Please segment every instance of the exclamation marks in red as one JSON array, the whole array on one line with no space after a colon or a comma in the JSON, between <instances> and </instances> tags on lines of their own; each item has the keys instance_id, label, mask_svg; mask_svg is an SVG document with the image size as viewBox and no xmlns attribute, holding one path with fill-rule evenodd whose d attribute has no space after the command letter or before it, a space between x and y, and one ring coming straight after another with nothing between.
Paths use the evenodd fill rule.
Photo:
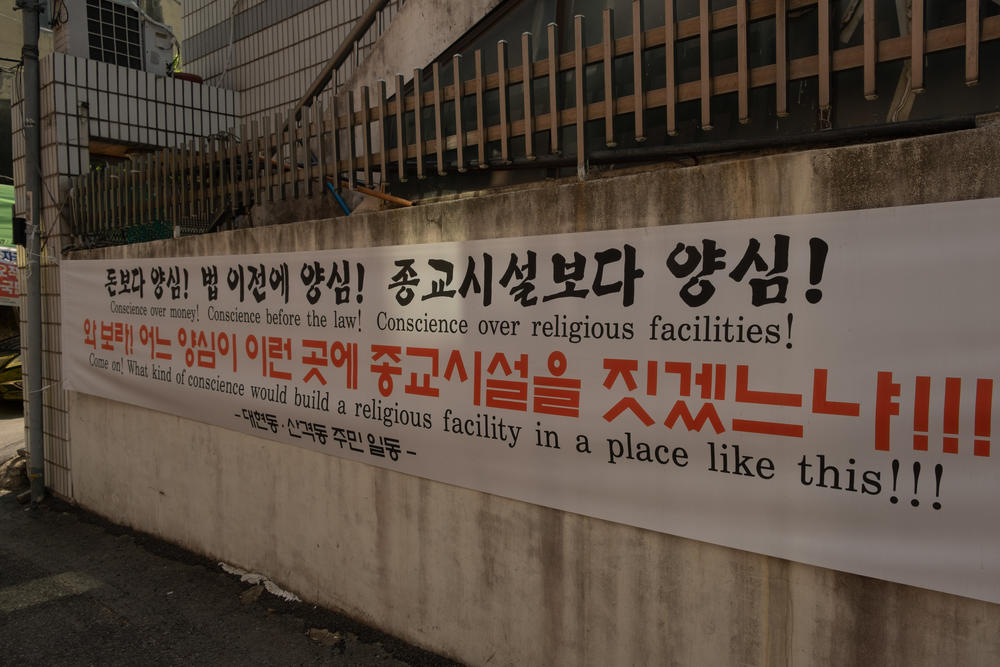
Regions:
<instances>
[{"instance_id":1,"label":"exclamation marks in red","mask_svg":"<svg viewBox=\"0 0 1000 667\"><path fill-rule=\"evenodd\" d=\"M974 450L974 456L990 457L991 420L992 414L993 381L988 379L977 379L975 419L974 424L975 431Z\"/></svg>"},{"instance_id":2,"label":"exclamation marks in red","mask_svg":"<svg viewBox=\"0 0 1000 667\"><path fill-rule=\"evenodd\" d=\"M815 237L810 239L809 243L810 247L810 284L812 287L806 291L805 295L808 302L812 304L818 303L822 297L822 291L816 287L820 283L822 279L829 247L824 240Z\"/></svg>"},{"instance_id":3,"label":"exclamation marks in red","mask_svg":"<svg viewBox=\"0 0 1000 667\"><path fill-rule=\"evenodd\" d=\"M916 379L914 409L913 436L913 449L920 451L927 451L929 446L927 433L928 429L931 380L930 376L918 376Z\"/></svg>"},{"instance_id":4,"label":"exclamation marks in red","mask_svg":"<svg viewBox=\"0 0 1000 667\"><path fill-rule=\"evenodd\" d=\"M945 394L943 420L943 453L958 454L958 441L961 391L961 379L950 377L945 379Z\"/></svg>"}]
</instances>

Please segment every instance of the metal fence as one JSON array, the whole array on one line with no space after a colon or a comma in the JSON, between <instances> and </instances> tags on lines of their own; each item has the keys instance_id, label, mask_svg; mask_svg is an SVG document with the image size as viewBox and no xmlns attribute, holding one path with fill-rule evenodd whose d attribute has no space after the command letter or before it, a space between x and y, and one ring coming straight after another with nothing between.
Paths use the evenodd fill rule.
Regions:
<instances>
[{"instance_id":1,"label":"metal fence","mask_svg":"<svg viewBox=\"0 0 1000 667\"><path fill-rule=\"evenodd\" d=\"M366 185L390 189L398 182L477 169L498 168L551 154L573 159L581 173L586 169L588 152L615 145L622 118L631 115L629 134L638 143L651 134L649 118L657 118L656 136L668 137L677 131L677 109L682 102L699 101L701 127L712 127L714 99L735 92L740 122L748 120L750 90L774 85L776 115L787 112L789 83L816 76L820 114L830 108L833 73L860 69L864 86L856 93L868 99L876 95L876 65L908 59L913 91L924 87L924 56L964 48L964 71L953 73L969 85L979 80L981 43L1000 39L1000 15L988 15L982 4L993 0L966 0L964 22L926 30L922 1L913 1L908 34L877 40L875 0L863 0L863 38L859 45L831 48L831 0L736 0L735 6L710 12L709 0L700 0L700 15L643 31L640 0L631 5L631 34L614 39L611 9L603 12L601 44L584 45L582 16L573 19L571 52L558 52L560 26L549 24L545 35L523 34L515 48L503 41L497 45L497 71L485 73L483 51L473 52L474 76L463 78L463 55L415 72L409 84L398 74L391 99L385 82L332 98L325 106L318 102L295 113L245 124L227 137L213 137L131 158L131 165L106 168L81 177L72 190L73 230L80 239L102 236L105 231L138 226L193 226L207 232L256 203L320 196L330 187ZM818 12L817 53L790 59L786 45L789 12L808 7ZM761 19L774 20L775 63L752 68L748 54L748 25ZM713 75L710 66L711 35L734 28L737 36L737 71ZM675 45L684 40L699 41L700 73L698 80L678 82ZM664 87L648 90L643 58L662 46L666 76ZM533 40L544 39L546 59L532 62ZM603 123L603 141L595 142L584 127ZM521 65L509 67L509 49L520 48ZM622 86L622 63L630 60L630 86ZM664 0L666 17L674 17L674 0ZM596 79L604 91L583 90ZM512 99L524 110L513 115Z\"/></svg>"}]
</instances>

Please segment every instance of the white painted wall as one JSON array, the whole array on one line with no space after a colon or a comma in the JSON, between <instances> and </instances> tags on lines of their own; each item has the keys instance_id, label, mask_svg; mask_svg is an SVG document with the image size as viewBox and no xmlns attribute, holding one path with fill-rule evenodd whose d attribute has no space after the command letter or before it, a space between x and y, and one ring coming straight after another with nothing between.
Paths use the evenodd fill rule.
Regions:
<instances>
[{"instance_id":1,"label":"white painted wall","mask_svg":"<svg viewBox=\"0 0 1000 667\"><path fill-rule=\"evenodd\" d=\"M471 664L510 665L1000 665L1000 606L775 559L539 507L392 472L85 395L70 394L75 500L92 511L199 552L264 574L309 601L335 608L422 646ZM1000 124L961 133L648 172L576 183L543 184L518 191L329 221L293 224L76 254L86 258L224 254L458 240L854 209L1000 196Z\"/></svg>"}]
</instances>

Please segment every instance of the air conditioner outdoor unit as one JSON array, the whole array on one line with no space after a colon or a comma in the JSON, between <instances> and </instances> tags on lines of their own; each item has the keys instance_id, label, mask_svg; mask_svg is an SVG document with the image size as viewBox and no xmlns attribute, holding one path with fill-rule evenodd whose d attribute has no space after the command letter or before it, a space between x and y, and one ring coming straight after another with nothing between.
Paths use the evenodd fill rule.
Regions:
<instances>
[{"instance_id":1,"label":"air conditioner outdoor unit","mask_svg":"<svg viewBox=\"0 0 1000 667\"><path fill-rule=\"evenodd\" d=\"M162 75L167 74L172 64L174 38L168 27L148 18L133 0L61 0L60 4L65 4L65 13L60 9L56 19L64 21L55 27L57 49L73 55Z\"/></svg>"}]
</instances>

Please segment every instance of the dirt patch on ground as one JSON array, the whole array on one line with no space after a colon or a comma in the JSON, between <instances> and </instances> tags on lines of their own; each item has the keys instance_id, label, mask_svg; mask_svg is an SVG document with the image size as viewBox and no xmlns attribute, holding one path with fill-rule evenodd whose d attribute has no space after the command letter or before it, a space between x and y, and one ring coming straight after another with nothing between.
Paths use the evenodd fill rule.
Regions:
<instances>
[{"instance_id":1,"label":"dirt patch on ground","mask_svg":"<svg viewBox=\"0 0 1000 667\"><path fill-rule=\"evenodd\" d=\"M22 449L17 451L16 455L4 462L0 463L0 491L10 491L15 492L24 490L29 488L29 481L27 475L27 463L25 450Z\"/></svg>"}]
</instances>

